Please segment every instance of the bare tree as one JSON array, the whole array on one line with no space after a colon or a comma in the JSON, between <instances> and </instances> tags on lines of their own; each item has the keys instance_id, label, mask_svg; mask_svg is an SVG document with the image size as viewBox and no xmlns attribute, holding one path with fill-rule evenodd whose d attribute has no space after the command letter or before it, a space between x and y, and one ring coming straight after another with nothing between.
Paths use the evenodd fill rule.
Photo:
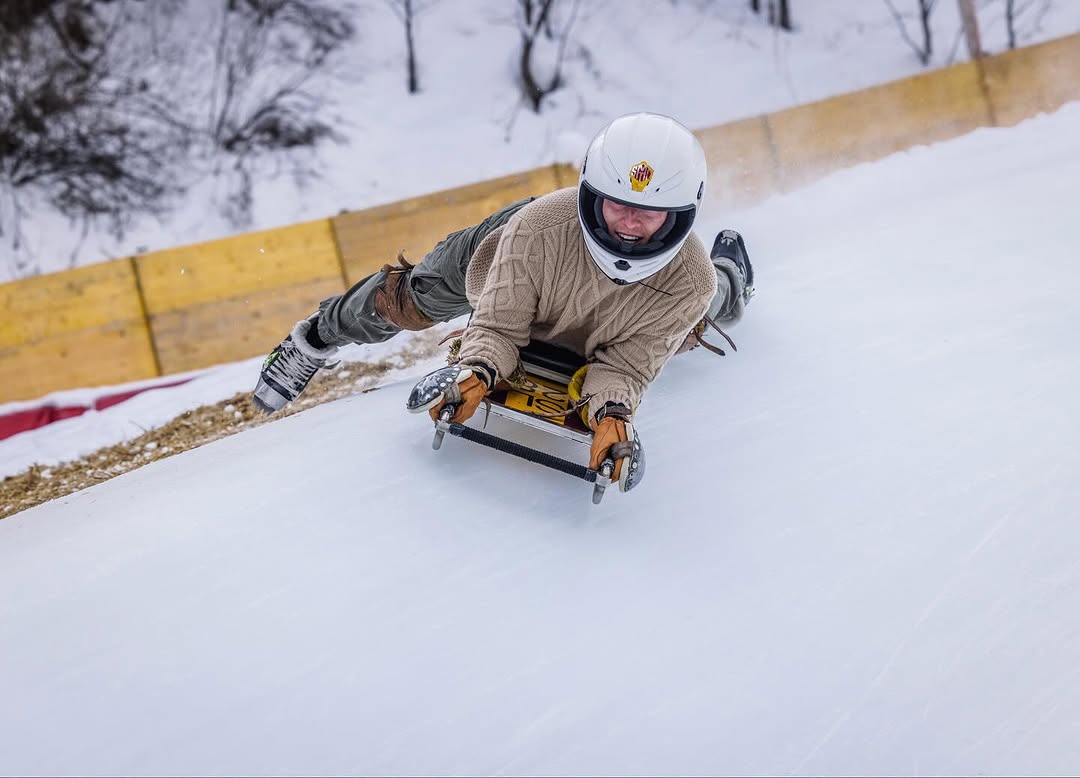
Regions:
<instances>
[{"instance_id":1,"label":"bare tree","mask_svg":"<svg viewBox=\"0 0 1080 778\"><path fill-rule=\"evenodd\" d=\"M1040 29L1043 19L1055 4L1055 0L1004 0L1004 18L1007 34L1008 45L1011 49L1023 44L1023 39ZM984 5L988 5L992 0L982 0Z\"/></svg>"},{"instance_id":2,"label":"bare tree","mask_svg":"<svg viewBox=\"0 0 1080 778\"><path fill-rule=\"evenodd\" d=\"M251 218L253 171L264 158L294 149L310 149L321 141L337 137L330 124L318 118L325 101L307 87L329 58L354 32L347 15L336 3L319 0L226 0L214 54L214 79L211 83L209 121L201 126L197 120L188 126L194 133L208 137L214 148L225 154L237 177L229 215L236 226L245 226Z\"/></svg>"},{"instance_id":3,"label":"bare tree","mask_svg":"<svg viewBox=\"0 0 1080 778\"><path fill-rule=\"evenodd\" d=\"M347 6L328 0L220 0L216 15L207 16L205 0L174 0L173 13L186 17L178 31L166 31L160 50L148 48L142 33L130 56L145 58L156 66L155 87L146 91L130 109L141 118L178 129L189 142L188 166L198 173L218 176L232 191L221 209L235 227L244 227L250 222L255 172L265 163L279 165L291 151L312 149L321 141L338 137L330 124L320 118L326 100L310 84L336 50L354 33ZM142 15L134 29L145 31L146 19L156 4L137 2L132 13ZM204 34L191 37L190 27L201 23ZM162 82L177 85L170 89L160 89ZM297 171L300 175L312 177L312 171ZM192 80L189 73L205 74Z\"/></svg>"},{"instance_id":4,"label":"bare tree","mask_svg":"<svg viewBox=\"0 0 1080 778\"><path fill-rule=\"evenodd\" d=\"M769 26L775 26L788 31L792 31L793 27L790 8L790 0L768 0L767 11L767 18ZM761 4L760 0L750 0L750 7L753 12L760 13L761 9Z\"/></svg>"},{"instance_id":5,"label":"bare tree","mask_svg":"<svg viewBox=\"0 0 1080 778\"><path fill-rule=\"evenodd\" d=\"M217 0L208 18L206 0L6 0L0 8L0 236L24 257L28 251L20 225L29 211L45 203L86 230L101 223L118 239L141 215L163 215L188 186L205 174L231 170L231 214L239 227L250 214L254 173L262 163L276 165L334 135L331 125L319 117L325 98L310 88L313 77L352 33L346 6L335 0ZM208 35L191 34L200 24ZM34 272L26 263L16 273ZM293 175L312 175L297 167Z\"/></svg>"},{"instance_id":6,"label":"bare tree","mask_svg":"<svg viewBox=\"0 0 1080 778\"><path fill-rule=\"evenodd\" d=\"M1016 8L1015 7L1015 0L1005 0L1005 19L1008 38L1008 45L1010 50L1016 48L1017 39L1015 25Z\"/></svg>"},{"instance_id":7,"label":"bare tree","mask_svg":"<svg viewBox=\"0 0 1080 778\"><path fill-rule=\"evenodd\" d=\"M420 0L386 0L387 3L403 22L406 42L407 86L409 95L419 92L419 83L416 58L414 30L417 15L428 7Z\"/></svg>"},{"instance_id":8,"label":"bare tree","mask_svg":"<svg viewBox=\"0 0 1080 778\"><path fill-rule=\"evenodd\" d=\"M787 31L793 31L790 9L789 0L776 0L775 25ZM770 1L770 8L773 6Z\"/></svg>"},{"instance_id":9,"label":"bare tree","mask_svg":"<svg viewBox=\"0 0 1080 778\"><path fill-rule=\"evenodd\" d=\"M580 0L570 0L570 12L561 33L556 34L553 30L552 16L558 0L518 0L520 10L518 25L522 40L522 47L519 62L519 70L524 95L535 112L539 113L541 104L545 96L557 90L562 84L561 70L565 55L567 42L578 11ZM547 30L548 40L556 39L556 51L551 71L547 78L538 77L535 58L541 30Z\"/></svg>"},{"instance_id":10,"label":"bare tree","mask_svg":"<svg viewBox=\"0 0 1080 778\"><path fill-rule=\"evenodd\" d=\"M12 0L0 15L0 200L0 232L17 252L23 245L21 223L30 203L43 201L86 229L103 218L112 233L120 236L131 220L141 214L162 212L170 196L180 191L175 181L162 173L184 144L170 129L132 123L117 107L136 96L144 86L138 81L115 78L107 54L112 34L108 20L93 3L72 0ZM15 271L33 272L34 268L25 263Z\"/></svg>"},{"instance_id":11,"label":"bare tree","mask_svg":"<svg viewBox=\"0 0 1080 778\"><path fill-rule=\"evenodd\" d=\"M922 43L916 42L908 32L906 24L902 15L896 8L892 0L883 0L895 19L903 38L913 49L924 66L929 63L933 53L933 45L932 32L930 24L930 18L937 0L916 0L922 37Z\"/></svg>"},{"instance_id":12,"label":"bare tree","mask_svg":"<svg viewBox=\"0 0 1080 778\"><path fill-rule=\"evenodd\" d=\"M305 87L326 60L352 33L352 27L344 15L330 6L304 0L227 0L215 54L215 70L218 76L212 87L213 112L207 129L216 145L226 151L241 154L259 150L309 146L332 133L327 125L315 119L312 110L315 101ZM272 83L261 74L270 67L275 72Z\"/></svg>"},{"instance_id":13,"label":"bare tree","mask_svg":"<svg viewBox=\"0 0 1080 778\"><path fill-rule=\"evenodd\" d=\"M964 33L970 57L974 60L980 59L984 55L979 32L978 20L975 7L974 0L957 0Z\"/></svg>"}]
</instances>

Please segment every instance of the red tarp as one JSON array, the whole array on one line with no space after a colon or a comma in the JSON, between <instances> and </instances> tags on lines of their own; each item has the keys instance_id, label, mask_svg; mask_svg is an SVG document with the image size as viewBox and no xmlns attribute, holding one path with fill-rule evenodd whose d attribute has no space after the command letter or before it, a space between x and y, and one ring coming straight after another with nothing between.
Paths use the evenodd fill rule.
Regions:
<instances>
[{"instance_id":1,"label":"red tarp","mask_svg":"<svg viewBox=\"0 0 1080 778\"><path fill-rule=\"evenodd\" d=\"M187 378L165 383L146 386L103 395L94 399L90 405L58 405L51 402L35 407L0 415L0 441L21 432L41 427L56 421L78 416L90 410L100 411L118 404L146 391L177 386L187 383L192 378Z\"/></svg>"}]
</instances>

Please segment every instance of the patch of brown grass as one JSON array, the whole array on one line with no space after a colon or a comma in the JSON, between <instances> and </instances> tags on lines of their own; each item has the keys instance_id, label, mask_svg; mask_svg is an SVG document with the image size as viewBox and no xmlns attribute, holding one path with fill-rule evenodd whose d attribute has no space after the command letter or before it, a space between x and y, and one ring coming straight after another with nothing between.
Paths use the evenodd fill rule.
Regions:
<instances>
[{"instance_id":1,"label":"patch of brown grass","mask_svg":"<svg viewBox=\"0 0 1080 778\"><path fill-rule=\"evenodd\" d=\"M159 460L259 425L270 423L327 402L371 390L374 380L395 368L407 367L436 353L438 332L414 339L391 360L346 363L337 368L318 373L300 398L272 416L266 416L253 405L250 392L241 392L223 401L189 410L165 424L128 441L102 448L78 459L52 466L34 465L22 473L4 478L0 485L0 520L50 500L59 498Z\"/></svg>"}]
</instances>

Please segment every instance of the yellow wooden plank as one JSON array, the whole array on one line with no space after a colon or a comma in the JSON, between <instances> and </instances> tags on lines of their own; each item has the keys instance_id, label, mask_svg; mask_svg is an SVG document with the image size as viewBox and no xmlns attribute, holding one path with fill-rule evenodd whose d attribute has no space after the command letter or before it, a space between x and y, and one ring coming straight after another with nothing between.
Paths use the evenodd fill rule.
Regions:
<instances>
[{"instance_id":1,"label":"yellow wooden plank","mask_svg":"<svg viewBox=\"0 0 1080 778\"><path fill-rule=\"evenodd\" d=\"M340 278L322 279L229 297L183 308L159 312L151 316L151 326L162 371L167 374L195 369L269 353L290 331L295 323L315 310L322 299L343 292L343 284Z\"/></svg>"},{"instance_id":2,"label":"yellow wooden plank","mask_svg":"<svg viewBox=\"0 0 1080 778\"><path fill-rule=\"evenodd\" d=\"M374 208L339 215L333 219L334 229L350 283L354 283L387 263L393 263L400 250L412 261L417 263L440 240L450 233L473 225L500 208L524 197L545 194L559 187L554 166L536 170L422 196Z\"/></svg>"},{"instance_id":3,"label":"yellow wooden plank","mask_svg":"<svg viewBox=\"0 0 1080 778\"><path fill-rule=\"evenodd\" d=\"M57 390L113 384L156 376L152 347L139 300L133 267L130 259L121 259L16 281L0 285L0 361L0 402L31 399Z\"/></svg>"},{"instance_id":4,"label":"yellow wooden plank","mask_svg":"<svg viewBox=\"0 0 1080 778\"><path fill-rule=\"evenodd\" d=\"M999 125L1010 126L1042 112L1050 112L1073 100L1080 100L1080 33L1041 44L1010 51L984 61L988 89Z\"/></svg>"},{"instance_id":5,"label":"yellow wooden plank","mask_svg":"<svg viewBox=\"0 0 1080 778\"><path fill-rule=\"evenodd\" d=\"M568 164L558 164L553 166L554 182L554 188L565 188L578 185L580 176L580 167ZM586 150L583 148L581 151L583 157Z\"/></svg>"},{"instance_id":6,"label":"yellow wooden plank","mask_svg":"<svg viewBox=\"0 0 1080 778\"><path fill-rule=\"evenodd\" d=\"M142 319L135 278L129 259L119 259L60 272L37 276L0 285L0 347L34 343L46 339L101 326L115 321L136 322Z\"/></svg>"},{"instance_id":7,"label":"yellow wooden plank","mask_svg":"<svg viewBox=\"0 0 1080 778\"><path fill-rule=\"evenodd\" d=\"M784 191L798 187L832 170L862 162L874 160L915 145L951 138L991 123L989 109L980 84L978 68L971 62L786 110L769 115L768 121L781 172L781 185Z\"/></svg>"},{"instance_id":8,"label":"yellow wooden plank","mask_svg":"<svg viewBox=\"0 0 1080 778\"><path fill-rule=\"evenodd\" d=\"M13 346L0 347L0 374L5 378L0 384L0 402L34 399L57 390L114 384L154 377L157 373L146 330L142 322L129 320L89 327Z\"/></svg>"},{"instance_id":9,"label":"yellow wooden plank","mask_svg":"<svg viewBox=\"0 0 1080 778\"><path fill-rule=\"evenodd\" d=\"M756 117L699 130L695 133L702 143L709 167L709 179L705 197L706 209L713 206L732 207L756 203L777 190L777 165L771 148L767 120L763 117Z\"/></svg>"},{"instance_id":10,"label":"yellow wooden plank","mask_svg":"<svg viewBox=\"0 0 1080 778\"><path fill-rule=\"evenodd\" d=\"M324 219L271 230L249 233L215 241L175 248L142 255L137 258L139 276L149 314L154 315L228 298L257 293L320 279L341 278L342 273L329 220Z\"/></svg>"}]
</instances>

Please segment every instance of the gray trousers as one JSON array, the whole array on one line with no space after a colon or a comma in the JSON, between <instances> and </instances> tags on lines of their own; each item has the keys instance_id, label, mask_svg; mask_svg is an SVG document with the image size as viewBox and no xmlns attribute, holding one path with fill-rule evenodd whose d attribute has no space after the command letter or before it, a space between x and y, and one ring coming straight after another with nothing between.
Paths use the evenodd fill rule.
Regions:
<instances>
[{"instance_id":1,"label":"gray trousers","mask_svg":"<svg viewBox=\"0 0 1080 778\"><path fill-rule=\"evenodd\" d=\"M441 241L412 269L408 283L409 291L418 310L434 322L444 322L471 312L465 289L466 269L478 245L491 231L504 224L519 210L534 199L530 197L512 204L492 214L478 224L453 233ZM379 316L375 309L375 291L385 283L387 272L380 271L361 280L345 293L325 299L320 304L318 330L319 338L329 345L378 343L387 340L400 332L401 328Z\"/></svg>"}]
</instances>

